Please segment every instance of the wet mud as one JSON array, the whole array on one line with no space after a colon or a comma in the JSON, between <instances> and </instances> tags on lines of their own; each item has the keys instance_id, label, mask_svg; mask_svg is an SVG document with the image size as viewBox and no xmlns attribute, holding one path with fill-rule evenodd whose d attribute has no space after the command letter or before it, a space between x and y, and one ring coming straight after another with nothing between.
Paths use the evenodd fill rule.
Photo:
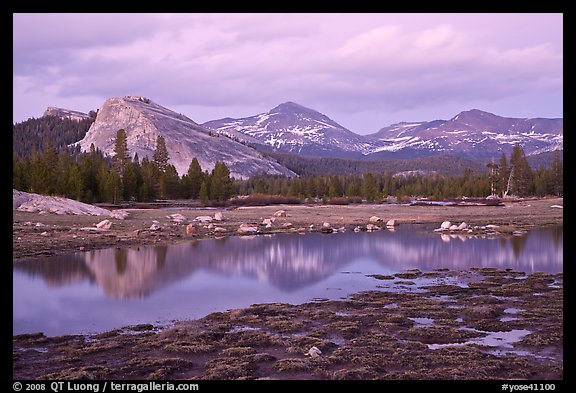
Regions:
<instances>
[{"instance_id":1,"label":"wet mud","mask_svg":"<svg viewBox=\"0 0 576 393\"><path fill-rule=\"evenodd\" d=\"M379 283L378 290L359 293L339 300L320 300L298 305L277 303L253 305L247 308L213 313L197 320L179 322L167 329L143 324L93 335L47 337L41 333L13 336L13 379L175 379L271 379L342 380L365 379L400 380L479 380L484 379L563 380L563 274L536 273L527 275L522 272L485 268L472 268L463 272L443 269L430 272L411 270L396 274L371 276ZM315 346L320 352L310 351Z\"/></svg>"}]
</instances>

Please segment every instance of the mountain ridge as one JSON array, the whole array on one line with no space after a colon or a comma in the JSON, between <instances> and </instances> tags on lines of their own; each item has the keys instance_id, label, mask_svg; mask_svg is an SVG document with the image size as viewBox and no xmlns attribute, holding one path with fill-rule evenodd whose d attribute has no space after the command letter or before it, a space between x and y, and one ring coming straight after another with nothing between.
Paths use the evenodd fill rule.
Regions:
<instances>
[{"instance_id":1,"label":"mountain ridge","mask_svg":"<svg viewBox=\"0 0 576 393\"><path fill-rule=\"evenodd\" d=\"M108 98L98 112L96 119L82 140L78 142L82 151L89 151L91 143L102 150L105 155L113 155L115 137L118 129L126 129L128 149L132 157L136 152L140 159L147 157L151 160L156 146L157 136L163 135L170 158L169 163L173 164L180 176L186 173L193 158L197 158L203 170L210 170L214 168L216 161L224 162L230 170L231 177L246 178L261 173L295 176L291 171L253 149L229 138L219 136L180 113L175 112L156 103L147 98L136 96Z\"/></svg>"},{"instance_id":2,"label":"mountain ridge","mask_svg":"<svg viewBox=\"0 0 576 393\"><path fill-rule=\"evenodd\" d=\"M227 118L214 120L203 123L202 125L220 134L237 136L245 135L255 139L260 148L272 150L313 156L317 155L329 157L357 158L361 157L362 153L372 148L370 140L345 128L322 113L295 103L288 101L277 106L265 113L238 119Z\"/></svg>"},{"instance_id":3,"label":"mountain ridge","mask_svg":"<svg viewBox=\"0 0 576 393\"><path fill-rule=\"evenodd\" d=\"M90 114L85 113L78 111L62 108L49 106L43 114L42 117L49 116L55 116L61 118L67 118L71 120L75 120L78 121L90 118Z\"/></svg>"},{"instance_id":4,"label":"mountain ridge","mask_svg":"<svg viewBox=\"0 0 576 393\"><path fill-rule=\"evenodd\" d=\"M288 101L265 113L237 119L230 118L211 120L202 125L216 132L242 139L244 135L261 148L279 152L294 153L311 156L365 159L403 158L433 156L441 154L453 154L461 157L474 158L496 158L503 153L509 154L516 143L520 144L528 155L550 151L563 147L563 118L508 118L478 109L463 111L448 120L436 120L416 122L399 122L383 128L373 134L359 135L343 127L325 115L310 108Z\"/></svg>"},{"instance_id":5,"label":"mountain ridge","mask_svg":"<svg viewBox=\"0 0 576 393\"><path fill-rule=\"evenodd\" d=\"M475 108L463 111L447 120L441 119L415 122L405 121L389 125L372 134L364 135L356 134L320 112L291 101L286 101L263 113L240 118L225 117L200 124L184 116L159 105L146 98L135 96L125 96L132 106L146 107L148 115L140 118L138 113L134 112L130 121L137 122L144 132L137 133L139 155L151 157L157 132L152 129L173 129L179 140L190 140L190 133L233 140L235 144L219 143L219 151L231 164L237 161L230 149L239 149L245 154L248 146L264 153L271 152L288 153L312 157L324 157L363 160L408 159L449 155L470 159L498 159L503 153L509 156L515 144L520 144L527 156L542 154L558 149L563 150L563 118L526 118L504 117ZM185 161L190 157L180 158L182 146L176 143L171 156L181 176L187 169ZM82 113L65 109L49 107L44 115L58 113L62 116ZM110 154L114 135L109 135L107 141L100 141L100 148ZM262 170L267 173L283 174L283 170L268 162ZM214 160L204 154L203 161L198 158L203 168L212 168ZM234 174L245 177L255 172L244 165L242 171L236 170ZM80 144L83 150L88 150L91 136L87 135ZM112 120L108 127L119 129L121 125ZM209 149L205 140L204 149Z\"/></svg>"}]
</instances>

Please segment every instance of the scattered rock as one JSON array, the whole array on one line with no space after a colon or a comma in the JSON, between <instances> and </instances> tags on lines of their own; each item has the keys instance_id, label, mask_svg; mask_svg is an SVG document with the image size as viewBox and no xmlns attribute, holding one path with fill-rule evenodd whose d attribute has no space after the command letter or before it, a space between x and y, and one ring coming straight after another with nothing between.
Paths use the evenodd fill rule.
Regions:
<instances>
[{"instance_id":1,"label":"scattered rock","mask_svg":"<svg viewBox=\"0 0 576 393\"><path fill-rule=\"evenodd\" d=\"M558 208L563 209L563 205L552 205L549 207L554 208Z\"/></svg>"},{"instance_id":2,"label":"scattered rock","mask_svg":"<svg viewBox=\"0 0 576 393\"><path fill-rule=\"evenodd\" d=\"M224 221L225 219L225 218L222 212L216 212L214 215L214 220L219 221Z\"/></svg>"},{"instance_id":3,"label":"scattered rock","mask_svg":"<svg viewBox=\"0 0 576 393\"><path fill-rule=\"evenodd\" d=\"M117 210L112 210L109 215L112 218L123 220L124 220L131 214L126 210L121 209Z\"/></svg>"},{"instance_id":4,"label":"scattered rock","mask_svg":"<svg viewBox=\"0 0 576 393\"><path fill-rule=\"evenodd\" d=\"M263 219L262 224L263 225L269 226L268 225L271 227L273 222L276 220L273 218L265 218L267 219Z\"/></svg>"},{"instance_id":5,"label":"scattered rock","mask_svg":"<svg viewBox=\"0 0 576 393\"><path fill-rule=\"evenodd\" d=\"M237 233L241 234L256 233L258 232L258 228L256 227L245 224L243 224L238 228Z\"/></svg>"},{"instance_id":6,"label":"scattered rock","mask_svg":"<svg viewBox=\"0 0 576 393\"><path fill-rule=\"evenodd\" d=\"M65 214L76 215L104 215L109 216L110 210L105 209L71 199L62 197L52 196L45 196L37 194L24 192L13 189L13 208L20 211L33 212L37 212L41 214L53 213L61 215Z\"/></svg>"},{"instance_id":7,"label":"scattered rock","mask_svg":"<svg viewBox=\"0 0 576 393\"><path fill-rule=\"evenodd\" d=\"M203 223L208 223L212 221L214 219L210 216L198 216L193 220Z\"/></svg>"},{"instance_id":8,"label":"scattered rock","mask_svg":"<svg viewBox=\"0 0 576 393\"><path fill-rule=\"evenodd\" d=\"M182 223L186 221L187 221L186 217L179 213L175 213L168 216L166 217L169 218L174 222L177 223Z\"/></svg>"},{"instance_id":9,"label":"scattered rock","mask_svg":"<svg viewBox=\"0 0 576 393\"><path fill-rule=\"evenodd\" d=\"M41 235L42 236L48 236L49 235L48 232L44 231L46 232L42 232Z\"/></svg>"},{"instance_id":10,"label":"scattered rock","mask_svg":"<svg viewBox=\"0 0 576 393\"><path fill-rule=\"evenodd\" d=\"M315 358L319 357L322 353L320 349L319 350L316 346L312 346L305 354L305 356L310 356L311 358Z\"/></svg>"},{"instance_id":11,"label":"scattered rock","mask_svg":"<svg viewBox=\"0 0 576 393\"><path fill-rule=\"evenodd\" d=\"M462 222L457 228L457 230L463 230L468 228L468 224L467 226L466 222Z\"/></svg>"},{"instance_id":12,"label":"scattered rock","mask_svg":"<svg viewBox=\"0 0 576 393\"><path fill-rule=\"evenodd\" d=\"M106 229L110 229L112 225L112 223L110 220L104 219L106 220L101 221L98 223L96 225L97 228Z\"/></svg>"},{"instance_id":13,"label":"scattered rock","mask_svg":"<svg viewBox=\"0 0 576 393\"><path fill-rule=\"evenodd\" d=\"M369 221L372 223L376 223L384 220L382 219L381 218L376 216L371 216L373 217L370 217Z\"/></svg>"},{"instance_id":14,"label":"scattered rock","mask_svg":"<svg viewBox=\"0 0 576 393\"><path fill-rule=\"evenodd\" d=\"M153 222L149 229L153 231L156 231L161 229L161 227L158 221L153 221Z\"/></svg>"},{"instance_id":15,"label":"scattered rock","mask_svg":"<svg viewBox=\"0 0 576 393\"><path fill-rule=\"evenodd\" d=\"M189 235L196 234L198 231L195 225L191 224L188 224L186 227L186 234Z\"/></svg>"},{"instance_id":16,"label":"scattered rock","mask_svg":"<svg viewBox=\"0 0 576 393\"><path fill-rule=\"evenodd\" d=\"M419 269L415 268L417 269L412 269L399 273L394 274L394 276L399 278L406 279L414 279L419 277L423 274L422 273Z\"/></svg>"},{"instance_id":17,"label":"scattered rock","mask_svg":"<svg viewBox=\"0 0 576 393\"><path fill-rule=\"evenodd\" d=\"M380 227L373 224L367 224L366 228L368 232L370 232L382 229Z\"/></svg>"},{"instance_id":18,"label":"scattered rock","mask_svg":"<svg viewBox=\"0 0 576 393\"><path fill-rule=\"evenodd\" d=\"M285 210L280 210L276 211L273 215L275 217L287 217L287 214Z\"/></svg>"},{"instance_id":19,"label":"scattered rock","mask_svg":"<svg viewBox=\"0 0 576 393\"><path fill-rule=\"evenodd\" d=\"M396 224L394 219L390 219L392 220L387 221L386 226L387 227L395 227Z\"/></svg>"},{"instance_id":20,"label":"scattered rock","mask_svg":"<svg viewBox=\"0 0 576 393\"><path fill-rule=\"evenodd\" d=\"M440 228L446 230L450 228L451 224L451 222L449 221L445 221L441 224Z\"/></svg>"},{"instance_id":21,"label":"scattered rock","mask_svg":"<svg viewBox=\"0 0 576 393\"><path fill-rule=\"evenodd\" d=\"M395 278L395 277L391 275L375 274L369 274L368 277L372 277L378 280L394 280Z\"/></svg>"},{"instance_id":22,"label":"scattered rock","mask_svg":"<svg viewBox=\"0 0 576 393\"><path fill-rule=\"evenodd\" d=\"M331 228L331 224L327 222L325 222L322 224L322 228Z\"/></svg>"},{"instance_id":23,"label":"scattered rock","mask_svg":"<svg viewBox=\"0 0 576 393\"><path fill-rule=\"evenodd\" d=\"M224 233L228 231L225 228L221 227L215 227L214 230L215 233Z\"/></svg>"}]
</instances>

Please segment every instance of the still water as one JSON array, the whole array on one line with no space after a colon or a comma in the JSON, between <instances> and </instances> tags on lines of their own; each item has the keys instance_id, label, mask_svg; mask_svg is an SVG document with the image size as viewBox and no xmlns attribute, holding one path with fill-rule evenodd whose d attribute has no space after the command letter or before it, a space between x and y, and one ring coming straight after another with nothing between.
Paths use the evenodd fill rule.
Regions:
<instances>
[{"instance_id":1,"label":"still water","mask_svg":"<svg viewBox=\"0 0 576 393\"><path fill-rule=\"evenodd\" d=\"M146 246L98 250L58 256L15 260L13 271L13 334L43 332L49 336L67 334L94 333L139 323L166 324L176 320L199 318L212 312L247 306L256 303L283 302L297 304L320 298L339 299L356 292L374 289L383 282L367 275L374 274L392 274L414 268L426 271L442 268L465 270L471 267L511 268L529 273L540 271L554 273L563 271L563 226L534 230L525 235L506 238L467 238L437 234L430 225L400 225L395 231L325 234L286 234L201 240L165 246Z\"/></svg>"}]
</instances>

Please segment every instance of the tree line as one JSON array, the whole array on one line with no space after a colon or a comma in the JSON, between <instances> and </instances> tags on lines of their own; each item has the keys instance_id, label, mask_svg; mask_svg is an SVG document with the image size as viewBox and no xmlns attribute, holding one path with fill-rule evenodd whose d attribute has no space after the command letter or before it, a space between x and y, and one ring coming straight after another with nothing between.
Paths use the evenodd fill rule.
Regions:
<instances>
[{"instance_id":1,"label":"tree line","mask_svg":"<svg viewBox=\"0 0 576 393\"><path fill-rule=\"evenodd\" d=\"M120 203L124 201L137 201L146 202L161 199L199 199L206 203L210 201L223 201L229 199L234 192L233 183L228 167L223 162L217 162L211 172L202 169L196 157L192 160L187 173L180 177L173 165L169 163L169 156L164 139L160 134L157 138L155 151L151 160L146 155L141 161L136 152L132 158L128 150L126 134L124 128L117 131L113 157L105 157L101 151L92 144L89 152L77 153L66 150L58 150L49 139L45 140L41 152L35 149L29 157L20 158L17 153L13 151L13 187L19 190L47 195L58 195L88 203Z\"/></svg>"},{"instance_id":2,"label":"tree line","mask_svg":"<svg viewBox=\"0 0 576 393\"><path fill-rule=\"evenodd\" d=\"M73 120L69 118L63 118L56 116L44 116L40 118L31 118L26 121L19 123L13 124L13 151L21 158L31 155L33 151L42 151L45 139L49 139L54 147L59 151L67 150L73 152L79 153L79 147L70 148L69 146L82 139L83 139L95 119L96 115L96 111L90 111L89 118L78 120Z\"/></svg>"},{"instance_id":3,"label":"tree line","mask_svg":"<svg viewBox=\"0 0 576 393\"><path fill-rule=\"evenodd\" d=\"M362 174L307 175L294 178L279 176L261 175L245 180L231 178L229 169L224 162L217 162L211 172L204 170L196 158L192 159L187 172L183 176L179 176L169 157L164 138L158 135L153 158L132 156L128 149L125 129L120 129L117 133L112 157L105 157L101 151L92 145L89 152L80 153L56 148L50 139L45 139L41 149L33 149L32 154L23 158L13 151L13 187L19 190L49 195L59 195L89 203L119 203L123 201L135 201L144 202L162 199L197 199L205 203L227 201L233 196L261 194L289 197L303 200L307 198L326 201L357 202L364 200L371 202L379 202L390 196L400 198L417 196L438 199L466 196L471 197L484 197L491 194L502 196L513 195L528 196L563 195L563 165L557 150L550 166L532 170L520 146L516 144L509 158L503 153L499 161L488 163L486 170L480 171L467 168L462 175L450 176L436 172L431 174L416 172L397 175L388 170L368 171Z\"/></svg>"},{"instance_id":4,"label":"tree line","mask_svg":"<svg viewBox=\"0 0 576 393\"><path fill-rule=\"evenodd\" d=\"M388 172L393 173L417 169L436 172L449 176L463 173L468 168L474 171L482 171L486 169L480 161L455 156L445 155L406 159L350 159L330 157L313 157L294 154L268 151L261 151L265 155L271 157L287 168L302 176L329 175L361 175L369 172L378 173Z\"/></svg>"},{"instance_id":5,"label":"tree line","mask_svg":"<svg viewBox=\"0 0 576 393\"><path fill-rule=\"evenodd\" d=\"M368 172L361 175L319 175L290 178L278 176L260 176L236 183L236 191L239 195L262 194L293 196L304 198L321 199L325 201L341 198L348 198L352 201L365 200L371 202L378 202L390 196L402 199L409 197L424 197L437 200L465 196L469 197L504 196L517 196L521 197L532 196L563 195L563 165L558 151L555 150L551 166L547 168L543 167L532 170L521 147L516 144L509 158L503 153L498 163L488 163L486 171L477 171L467 168L462 175L450 176L439 173L421 173L417 171L395 174L388 171L380 172Z\"/></svg>"}]
</instances>

